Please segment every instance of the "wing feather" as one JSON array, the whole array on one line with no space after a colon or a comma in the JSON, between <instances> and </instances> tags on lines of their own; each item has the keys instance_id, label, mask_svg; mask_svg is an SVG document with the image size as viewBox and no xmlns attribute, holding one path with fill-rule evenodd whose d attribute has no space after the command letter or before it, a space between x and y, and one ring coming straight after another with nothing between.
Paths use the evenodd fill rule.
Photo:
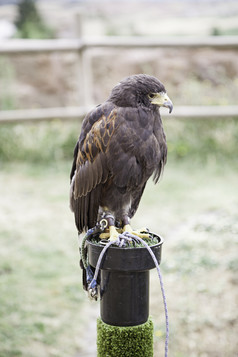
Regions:
<instances>
[{"instance_id":1,"label":"wing feather","mask_svg":"<svg viewBox=\"0 0 238 357\"><path fill-rule=\"evenodd\" d=\"M104 109L102 107L98 107L86 116L82 125L82 130L74 152L74 159L70 177L71 177L71 182L70 205L75 214L75 221L79 231L92 227L96 222L100 203L101 185L106 182L109 175L109 171L107 163L107 154L106 154L110 140L114 132L114 121L116 117L115 106L107 104Z\"/></svg>"}]
</instances>

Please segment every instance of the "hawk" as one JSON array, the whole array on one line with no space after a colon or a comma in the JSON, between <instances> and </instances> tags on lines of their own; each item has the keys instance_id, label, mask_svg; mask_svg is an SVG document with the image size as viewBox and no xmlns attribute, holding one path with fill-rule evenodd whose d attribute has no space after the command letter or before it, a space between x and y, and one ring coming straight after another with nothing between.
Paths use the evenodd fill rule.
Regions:
<instances>
[{"instance_id":1,"label":"hawk","mask_svg":"<svg viewBox=\"0 0 238 357\"><path fill-rule=\"evenodd\" d=\"M166 92L164 85L155 77L143 74L129 76L124 79L112 89L110 96L105 102L97 106L87 114L83 121L81 132L74 151L74 157L70 177L71 184L70 193L70 205L75 217L75 222L79 233L95 226L98 221L104 217L107 221L109 229L109 239L113 240L117 238L118 234L117 228L122 228L122 230L132 232L129 222L136 212L148 179L153 175L153 181L157 183L167 159L167 145L159 109L162 105L172 111L173 105Z\"/></svg>"}]
</instances>

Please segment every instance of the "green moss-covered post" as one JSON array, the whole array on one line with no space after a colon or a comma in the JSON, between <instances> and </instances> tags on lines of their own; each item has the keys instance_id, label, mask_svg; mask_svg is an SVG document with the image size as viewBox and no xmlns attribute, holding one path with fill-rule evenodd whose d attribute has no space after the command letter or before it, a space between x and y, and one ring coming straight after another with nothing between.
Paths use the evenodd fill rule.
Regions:
<instances>
[{"instance_id":1,"label":"green moss-covered post","mask_svg":"<svg viewBox=\"0 0 238 357\"><path fill-rule=\"evenodd\" d=\"M153 357L153 324L150 318L146 323L136 326L123 327L113 326L106 324L99 318L97 324L97 347L98 357L120 357L130 357Z\"/></svg>"},{"instance_id":2,"label":"green moss-covered post","mask_svg":"<svg viewBox=\"0 0 238 357\"><path fill-rule=\"evenodd\" d=\"M153 325L152 321L149 317L149 270L154 268L155 264L146 248L141 247L129 248L109 247L101 264L99 283L100 281L100 312L101 318L98 319L97 328L97 357L153 357ZM103 248L102 246L88 242L88 252L89 262L91 266L96 267L99 256ZM158 237L159 243L151 247L159 264L161 256L162 239Z\"/></svg>"}]
</instances>

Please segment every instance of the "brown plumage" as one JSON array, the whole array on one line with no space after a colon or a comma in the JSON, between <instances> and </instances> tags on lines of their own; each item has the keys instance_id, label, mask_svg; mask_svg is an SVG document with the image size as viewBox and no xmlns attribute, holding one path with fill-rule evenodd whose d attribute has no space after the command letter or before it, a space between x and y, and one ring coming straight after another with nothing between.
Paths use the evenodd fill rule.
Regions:
<instances>
[{"instance_id":1,"label":"brown plumage","mask_svg":"<svg viewBox=\"0 0 238 357\"><path fill-rule=\"evenodd\" d=\"M123 226L128 224L128 220L135 214L147 181L152 174L156 184L166 162L167 152L166 140L159 111L159 106L167 106L172 112L172 103L168 97L162 83L154 77L146 75L134 75L123 80L113 89L109 98L90 112L83 121L81 133L75 148L74 157L70 178L71 182L70 198L71 208L75 215L75 221L79 232L92 228L105 213L110 217L109 225L117 224Z\"/></svg>"}]
</instances>

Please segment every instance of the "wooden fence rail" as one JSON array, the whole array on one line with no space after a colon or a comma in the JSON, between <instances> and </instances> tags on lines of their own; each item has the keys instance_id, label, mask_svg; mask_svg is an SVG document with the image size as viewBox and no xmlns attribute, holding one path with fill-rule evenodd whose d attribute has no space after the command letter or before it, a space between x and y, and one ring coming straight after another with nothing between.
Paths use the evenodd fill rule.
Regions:
<instances>
[{"instance_id":1,"label":"wooden fence rail","mask_svg":"<svg viewBox=\"0 0 238 357\"><path fill-rule=\"evenodd\" d=\"M83 117L87 114L92 107L64 107L60 108L53 108L31 109L24 110L2 111L0 113L0 124L12 123L48 121L57 119L58 120L77 120L82 121ZM176 106L170 115L166 109L162 110L162 118L173 118L196 119L202 119L211 118L215 119L222 118L238 118L238 106Z\"/></svg>"},{"instance_id":2,"label":"wooden fence rail","mask_svg":"<svg viewBox=\"0 0 238 357\"><path fill-rule=\"evenodd\" d=\"M161 38L153 37L121 37L107 36L105 37L88 37L77 39L55 39L39 40L35 39L30 40L22 39L0 40L0 54L40 52L69 51L82 51L91 48L129 48L127 49L144 48L197 48L208 47L224 49L234 48L238 48L238 36L219 36L197 37L165 37Z\"/></svg>"}]
</instances>

